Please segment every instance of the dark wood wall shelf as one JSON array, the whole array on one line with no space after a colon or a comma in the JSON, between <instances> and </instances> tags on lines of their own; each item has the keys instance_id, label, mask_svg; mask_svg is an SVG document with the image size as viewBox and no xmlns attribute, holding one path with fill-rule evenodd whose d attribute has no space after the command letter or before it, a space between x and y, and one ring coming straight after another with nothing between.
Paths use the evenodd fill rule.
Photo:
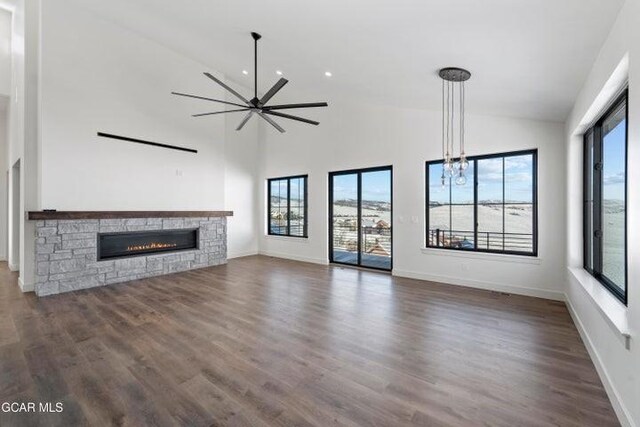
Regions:
<instances>
[{"instance_id":1,"label":"dark wood wall shelf","mask_svg":"<svg viewBox=\"0 0 640 427\"><path fill-rule=\"evenodd\" d=\"M233 216L233 211L28 211L28 220L70 220L93 219L112 219L135 218L166 218L189 217L216 217Z\"/></svg>"}]
</instances>

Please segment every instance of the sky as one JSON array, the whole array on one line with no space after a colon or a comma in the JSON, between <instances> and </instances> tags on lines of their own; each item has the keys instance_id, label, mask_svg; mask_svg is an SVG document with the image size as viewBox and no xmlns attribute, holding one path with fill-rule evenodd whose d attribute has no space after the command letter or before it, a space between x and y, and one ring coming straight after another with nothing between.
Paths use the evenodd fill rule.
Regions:
<instances>
[{"instance_id":1,"label":"sky","mask_svg":"<svg viewBox=\"0 0 640 427\"><path fill-rule=\"evenodd\" d=\"M372 201L380 201L391 202L391 171L385 170L384 171L366 172L362 173L362 194L363 200ZM357 173L345 175L336 175L334 178L334 200L357 199ZM271 181L271 193L272 197L280 197L285 199L287 194L287 180ZM293 179L290 184L291 200L302 200L304 192L303 183L303 179Z\"/></svg>"},{"instance_id":2,"label":"sky","mask_svg":"<svg viewBox=\"0 0 640 427\"><path fill-rule=\"evenodd\" d=\"M477 160L478 174L478 198L479 202L495 201L502 202L503 198L503 167L504 169L504 201L509 202L531 203L533 194L532 188L533 182L533 154L503 158ZM450 202L449 187L448 182L443 190L441 183L442 164L432 164L429 168L430 200L444 204ZM471 162L466 172L467 182L464 186L455 184L455 178L452 179L451 192L451 203L473 203L474 199L473 183L474 169L474 162Z\"/></svg>"},{"instance_id":3,"label":"sky","mask_svg":"<svg viewBox=\"0 0 640 427\"><path fill-rule=\"evenodd\" d=\"M603 152L604 164L603 174L605 199L624 200L625 142L626 123L623 121L605 136ZM532 155L509 157L504 160L504 169L505 179L504 198L505 202L513 202L532 203L533 170ZM492 159L478 160L478 201L503 201L503 158ZM363 200L389 202L391 197L391 171L376 171L362 173L362 192ZM334 200L357 199L357 174L333 176ZM443 189L441 185L442 164L434 164L429 167L430 195L431 201L442 203L449 203L449 186ZM473 184L474 162L471 162L467 172L467 183L462 186L452 183L451 198L452 203L473 203ZM302 180L291 180L291 200L301 199L303 194ZM286 181L280 181L280 195L286 197ZM272 188L272 195L277 196L279 191L274 181Z\"/></svg>"},{"instance_id":4,"label":"sky","mask_svg":"<svg viewBox=\"0 0 640 427\"><path fill-rule=\"evenodd\" d=\"M291 200L303 200L304 192L304 178L290 179L290 184ZM287 179L271 181L271 197L279 197L282 199L286 199L287 195Z\"/></svg>"},{"instance_id":5,"label":"sky","mask_svg":"<svg viewBox=\"0 0 640 427\"><path fill-rule=\"evenodd\" d=\"M391 202L391 171L385 170L384 171L366 172L362 173L362 196L363 200L372 201L380 201ZM334 194L334 200L357 199L357 174L351 174L347 175L338 175L334 176L333 188Z\"/></svg>"},{"instance_id":6,"label":"sky","mask_svg":"<svg viewBox=\"0 0 640 427\"><path fill-rule=\"evenodd\" d=\"M626 155L626 120L623 120L612 130L604 137L603 144L603 199L608 200L619 200L621 201L625 199L625 177Z\"/></svg>"}]
</instances>

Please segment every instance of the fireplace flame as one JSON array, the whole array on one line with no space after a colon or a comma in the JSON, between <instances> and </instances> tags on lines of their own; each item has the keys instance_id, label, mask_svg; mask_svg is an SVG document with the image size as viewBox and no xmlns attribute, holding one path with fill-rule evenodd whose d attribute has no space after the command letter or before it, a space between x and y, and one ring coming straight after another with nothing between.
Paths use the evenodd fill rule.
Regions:
<instances>
[{"instance_id":1,"label":"fireplace flame","mask_svg":"<svg viewBox=\"0 0 640 427\"><path fill-rule=\"evenodd\" d=\"M173 243L167 243L153 242L148 244L140 245L132 245L127 247L127 251L137 251L153 249L161 249L172 248L177 246L177 244Z\"/></svg>"}]
</instances>

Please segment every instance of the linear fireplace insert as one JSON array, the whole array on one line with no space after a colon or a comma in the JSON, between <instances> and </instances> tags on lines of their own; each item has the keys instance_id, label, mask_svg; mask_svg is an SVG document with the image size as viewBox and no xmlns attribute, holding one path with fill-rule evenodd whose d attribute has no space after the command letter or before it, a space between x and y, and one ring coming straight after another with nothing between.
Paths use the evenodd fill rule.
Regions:
<instances>
[{"instance_id":1,"label":"linear fireplace insert","mask_svg":"<svg viewBox=\"0 0 640 427\"><path fill-rule=\"evenodd\" d=\"M163 230L109 233L98 233L97 256L97 260L102 260L154 254L159 253L198 249L198 229L179 229L177 230Z\"/></svg>"}]
</instances>

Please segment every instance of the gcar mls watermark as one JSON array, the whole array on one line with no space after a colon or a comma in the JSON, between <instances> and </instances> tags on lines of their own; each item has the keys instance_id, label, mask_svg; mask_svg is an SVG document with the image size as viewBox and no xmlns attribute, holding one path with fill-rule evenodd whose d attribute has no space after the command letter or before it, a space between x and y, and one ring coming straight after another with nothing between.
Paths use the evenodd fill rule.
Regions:
<instances>
[{"instance_id":1,"label":"gcar mls watermark","mask_svg":"<svg viewBox=\"0 0 640 427\"><path fill-rule=\"evenodd\" d=\"M2 402L0 409L3 413L60 413L64 411L64 407L62 402Z\"/></svg>"}]
</instances>

